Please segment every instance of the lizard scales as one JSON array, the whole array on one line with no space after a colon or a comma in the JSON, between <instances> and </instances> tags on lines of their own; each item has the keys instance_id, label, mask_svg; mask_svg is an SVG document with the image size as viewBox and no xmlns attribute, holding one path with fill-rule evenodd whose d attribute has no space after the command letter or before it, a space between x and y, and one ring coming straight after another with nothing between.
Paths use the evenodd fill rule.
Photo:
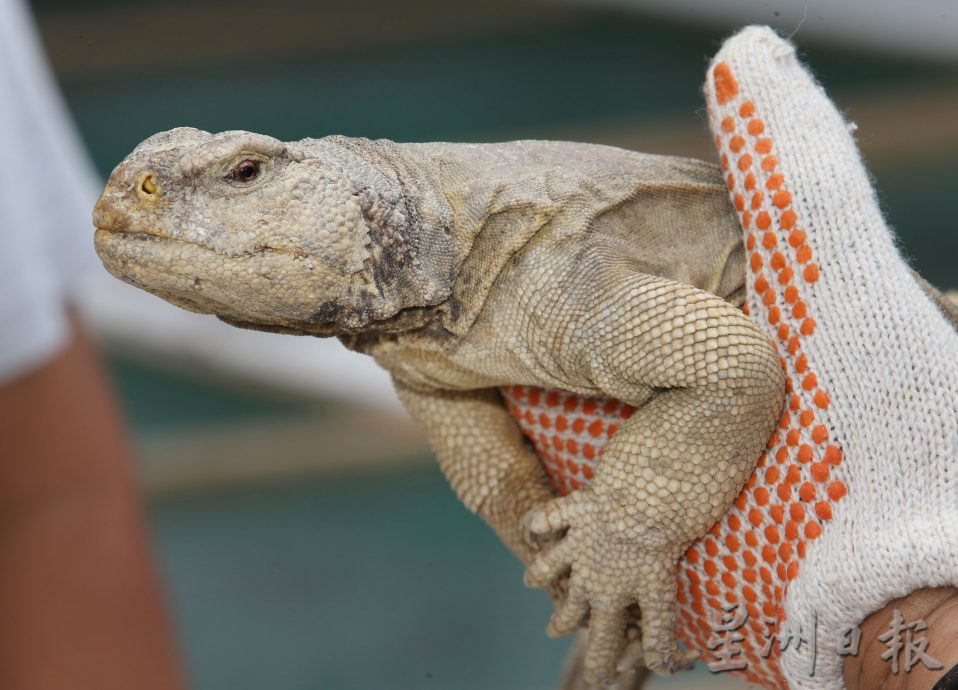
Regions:
<instances>
[{"instance_id":1,"label":"lizard scales","mask_svg":"<svg viewBox=\"0 0 958 690\"><path fill-rule=\"evenodd\" d=\"M639 626L642 663L665 675L685 667L698 653L678 648L676 566L688 547L725 512L747 480L781 412L785 381L774 347L740 311L745 295L745 250L719 169L709 164L587 144L524 141L499 144L406 144L339 137L286 142L247 132L210 133L183 128L155 135L141 144L114 171L95 209L96 249L110 272L181 307L215 315L238 326L289 333L338 336L346 346L371 355L392 374L402 403L426 430L444 472L464 504L484 518L527 566L526 582L550 589L557 607L548 630L556 635L589 627L583 670L593 681L612 682ZM519 432L539 395L533 440L549 474ZM566 420L550 402L576 407Z\"/></svg>"}]
</instances>

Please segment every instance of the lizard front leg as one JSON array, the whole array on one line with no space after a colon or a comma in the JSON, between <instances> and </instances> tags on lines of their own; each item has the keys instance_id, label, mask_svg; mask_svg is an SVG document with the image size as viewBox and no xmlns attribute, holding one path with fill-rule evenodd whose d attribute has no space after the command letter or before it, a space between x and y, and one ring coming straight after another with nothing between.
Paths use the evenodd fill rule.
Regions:
<instances>
[{"instance_id":1,"label":"lizard front leg","mask_svg":"<svg viewBox=\"0 0 958 690\"><path fill-rule=\"evenodd\" d=\"M569 571L569 590L549 626L552 633L572 632L588 618L589 646L585 661L587 675L595 682L611 682L626 642L627 607L637 602L641 610L642 644L645 664L658 673L669 674L693 661L698 652L678 653L675 628L676 564L683 551L718 520L743 486L780 415L784 393L784 378L779 359L769 341L741 312L719 298L687 285L631 271L624 265L576 269L581 284L555 294L571 295L577 303L549 307L552 314L563 314L574 327L563 329L566 350L559 363L568 370L576 366L594 382L602 394L636 405L637 410L608 443L589 486L532 510L527 518L534 533L562 535L556 543L534 560L527 572L528 583L544 587Z\"/></svg>"},{"instance_id":2,"label":"lizard front leg","mask_svg":"<svg viewBox=\"0 0 958 690\"><path fill-rule=\"evenodd\" d=\"M546 475L539 461L526 445L515 422L503 406L496 389L483 389L466 391L420 390L393 379L401 401L415 420L425 431L443 472L464 505L484 519L524 564L530 563L535 551L522 517L531 509L553 498Z\"/></svg>"}]
</instances>

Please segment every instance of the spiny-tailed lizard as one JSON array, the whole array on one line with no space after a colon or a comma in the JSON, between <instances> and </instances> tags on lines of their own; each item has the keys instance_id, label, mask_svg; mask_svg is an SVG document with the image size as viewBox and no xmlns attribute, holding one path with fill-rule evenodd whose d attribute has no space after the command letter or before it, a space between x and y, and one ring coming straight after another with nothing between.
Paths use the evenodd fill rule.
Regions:
<instances>
[{"instance_id":1,"label":"spiny-tailed lizard","mask_svg":"<svg viewBox=\"0 0 958 690\"><path fill-rule=\"evenodd\" d=\"M720 168L694 160L646 155L604 146L540 141L487 144L401 144L337 136L289 142L239 130L215 134L181 127L149 137L115 169L95 209L96 249L110 273L185 309L215 315L233 325L283 333L338 337L345 346L370 355L391 374L401 401L427 433L444 473L464 504L487 521L527 567L527 583L549 588L557 605L548 632L561 635L588 626L585 674L596 682L612 682L627 645L640 627L643 664L667 675L692 663L700 650L679 650L676 633L676 565L685 550L723 515L744 485L782 413L785 387L782 365L770 342L741 310L745 296L745 248Z\"/></svg>"}]
</instances>

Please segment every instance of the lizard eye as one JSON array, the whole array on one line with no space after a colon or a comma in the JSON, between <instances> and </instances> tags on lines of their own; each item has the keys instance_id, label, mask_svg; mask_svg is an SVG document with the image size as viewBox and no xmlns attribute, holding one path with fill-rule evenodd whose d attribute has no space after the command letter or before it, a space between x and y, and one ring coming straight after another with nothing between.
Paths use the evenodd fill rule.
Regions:
<instances>
[{"instance_id":1,"label":"lizard eye","mask_svg":"<svg viewBox=\"0 0 958 690\"><path fill-rule=\"evenodd\" d=\"M258 176L260 171L260 165L257 161L246 159L237 164L230 173L230 177L234 180L241 182L250 182Z\"/></svg>"}]
</instances>

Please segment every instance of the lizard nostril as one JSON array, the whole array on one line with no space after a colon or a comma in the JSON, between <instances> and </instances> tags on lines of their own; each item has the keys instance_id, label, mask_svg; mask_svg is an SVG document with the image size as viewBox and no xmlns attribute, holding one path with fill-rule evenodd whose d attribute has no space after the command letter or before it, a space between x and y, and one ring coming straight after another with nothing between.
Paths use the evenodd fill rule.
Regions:
<instances>
[{"instance_id":1,"label":"lizard nostril","mask_svg":"<svg viewBox=\"0 0 958 690\"><path fill-rule=\"evenodd\" d=\"M144 198L152 198L156 196L159 190L155 175L152 173L147 173L140 181L136 188L137 194Z\"/></svg>"}]
</instances>

